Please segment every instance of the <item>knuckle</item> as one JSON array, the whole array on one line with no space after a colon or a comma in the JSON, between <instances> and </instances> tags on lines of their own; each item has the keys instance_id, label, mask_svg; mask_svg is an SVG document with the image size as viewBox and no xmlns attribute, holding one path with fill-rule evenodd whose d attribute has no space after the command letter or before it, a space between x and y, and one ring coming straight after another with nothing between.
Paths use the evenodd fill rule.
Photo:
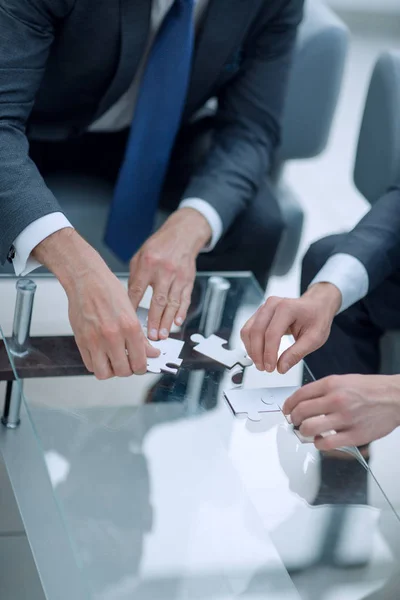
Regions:
<instances>
[{"instance_id":1,"label":"knuckle","mask_svg":"<svg viewBox=\"0 0 400 600\"><path fill-rule=\"evenodd\" d=\"M177 271L177 267L176 266L172 261L163 259L163 264L162 264L164 271L168 273L168 274L172 274L176 272Z\"/></svg>"},{"instance_id":2,"label":"knuckle","mask_svg":"<svg viewBox=\"0 0 400 600\"><path fill-rule=\"evenodd\" d=\"M119 336L120 331L118 327L114 325L108 324L110 325L105 325L102 330L102 337L111 342L114 342Z\"/></svg>"},{"instance_id":3,"label":"knuckle","mask_svg":"<svg viewBox=\"0 0 400 600\"><path fill-rule=\"evenodd\" d=\"M165 294L159 294L159 293L154 295L154 302L157 307L161 308L165 308L167 304L167 298Z\"/></svg>"},{"instance_id":4,"label":"knuckle","mask_svg":"<svg viewBox=\"0 0 400 600\"><path fill-rule=\"evenodd\" d=\"M147 362L145 361L137 361L133 366L133 373L137 375L144 375L147 371Z\"/></svg>"},{"instance_id":5,"label":"knuckle","mask_svg":"<svg viewBox=\"0 0 400 600\"><path fill-rule=\"evenodd\" d=\"M119 323L121 331L125 334L128 334L135 333L139 330L140 326L139 322L133 319L129 316L127 315L123 315L125 316L121 316Z\"/></svg>"},{"instance_id":6,"label":"knuckle","mask_svg":"<svg viewBox=\"0 0 400 600\"><path fill-rule=\"evenodd\" d=\"M176 309L178 309L179 308L181 303L180 302L179 300L172 298L171 297L168 301L169 308L170 307Z\"/></svg>"},{"instance_id":7,"label":"knuckle","mask_svg":"<svg viewBox=\"0 0 400 600\"><path fill-rule=\"evenodd\" d=\"M143 295L145 290L144 289L141 285L137 284L132 284L129 288L129 294L134 297Z\"/></svg>"},{"instance_id":8,"label":"knuckle","mask_svg":"<svg viewBox=\"0 0 400 600\"><path fill-rule=\"evenodd\" d=\"M347 409L348 408L347 404L347 397L345 393L346 392L340 391L336 393L334 399L334 405L336 410L343 413L348 412Z\"/></svg>"},{"instance_id":9,"label":"knuckle","mask_svg":"<svg viewBox=\"0 0 400 600\"><path fill-rule=\"evenodd\" d=\"M155 253L150 250L148 250L143 253L142 260L145 267L150 268L154 267L156 265L160 262L160 256L156 253Z\"/></svg>"},{"instance_id":10,"label":"knuckle","mask_svg":"<svg viewBox=\"0 0 400 600\"><path fill-rule=\"evenodd\" d=\"M124 378L128 377L132 375L132 370L127 366L119 366L116 368L114 368L114 372L116 376L123 378Z\"/></svg>"},{"instance_id":11,"label":"knuckle","mask_svg":"<svg viewBox=\"0 0 400 600\"><path fill-rule=\"evenodd\" d=\"M340 377L337 375L333 375L328 377L327 376L326 383L327 390L332 392L332 391L336 390L340 382Z\"/></svg>"},{"instance_id":12,"label":"knuckle","mask_svg":"<svg viewBox=\"0 0 400 600\"><path fill-rule=\"evenodd\" d=\"M95 376L97 380L103 381L108 379L112 376L111 375L108 371L101 369L96 369L95 372Z\"/></svg>"},{"instance_id":13,"label":"knuckle","mask_svg":"<svg viewBox=\"0 0 400 600\"><path fill-rule=\"evenodd\" d=\"M277 304L279 304L282 300L281 298L274 296L269 296L264 305L265 306L269 308L271 308Z\"/></svg>"}]
</instances>

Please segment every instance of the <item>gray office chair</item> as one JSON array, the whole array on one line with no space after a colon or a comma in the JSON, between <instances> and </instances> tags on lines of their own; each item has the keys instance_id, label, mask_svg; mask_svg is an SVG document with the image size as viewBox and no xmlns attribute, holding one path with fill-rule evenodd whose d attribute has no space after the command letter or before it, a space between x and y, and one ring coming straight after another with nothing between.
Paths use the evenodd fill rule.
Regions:
<instances>
[{"instance_id":1,"label":"gray office chair","mask_svg":"<svg viewBox=\"0 0 400 600\"><path fill-rule=\"evenodd\" d=\"M299 31L293 67L291 75L283 124L282 143L276 157L272 175L286 227L274 264L274 275L284 276L288 273L297 255L303 228L304 215L300 201L284 181L284 166L287 161L295 159L305 159L317 156L324 150L327 144L341 87L345 63L349 45L349 33L347 28L333 12L319 0L307 0L305 7L305 16Z\"/></svg>"},{"instance_id":2,"label":"gray office chair","mask_svg":"<svg viewBox=\"0 0 400 600\"><path fill-rule=\"evenodd\" d=\"M327 142L341 85L343 71L348 45L348 31L332 11L316 0L308 0L306 4L305 17L300 29L284 119L282 144L276 156L272 176L286 225L274 267L274 274L283 275L289 271L297 254L303 226L303 212L300 202L284 182L283 169L285 162L290 159L303 159L315 156L323 150ZM99 178L66 175L49 176L47 182L71 221L92 246L98 250L114 272L126 272L126 265L122 263L108 250L102 239L113 191L111 185ZM12 273L12 265L6 265L4 272Z\"/></svg>"},{"instance_id":3,"label":"gray office chair","mask_svg":"<svg viewBox=\"0 0 400 600\"><path fill-rule=\"evenodd\" d=\"M354 171L354 181L356 186L370 204L375 202L393 185L400 181L400 52L391 51L383 54L377 62L372 75L367 96L360 132ZM381 343L382 356L381 369L382 373L395 374L400 372L400 331L387 332Z\"/></svg>"}]
</instances>

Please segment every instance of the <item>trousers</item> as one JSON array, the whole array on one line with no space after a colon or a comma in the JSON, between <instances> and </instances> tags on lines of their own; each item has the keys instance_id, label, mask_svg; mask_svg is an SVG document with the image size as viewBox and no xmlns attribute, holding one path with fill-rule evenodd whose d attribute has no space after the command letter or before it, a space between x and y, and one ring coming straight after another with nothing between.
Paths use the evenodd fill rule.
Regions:
<instances>
[{"instance_id":1,"label":"trousers","mask_svg":"<svg viewBox=\"0 0 400 600\"><path fill-rule=\"evenodd\" d=\"M400 328L400 272L396 272L364 298L336 317L334 320L330 336L326 344L307 358L306 362L316 379L335 374L379 374L381 364L381 351L380 342L382 337L387 331ZM322 239L313 244L305 255L302 266L302 274L301 287L303 293L325 263L336 245L340 248L341 235L334 235Z\"/></svg>"}]
</instances>

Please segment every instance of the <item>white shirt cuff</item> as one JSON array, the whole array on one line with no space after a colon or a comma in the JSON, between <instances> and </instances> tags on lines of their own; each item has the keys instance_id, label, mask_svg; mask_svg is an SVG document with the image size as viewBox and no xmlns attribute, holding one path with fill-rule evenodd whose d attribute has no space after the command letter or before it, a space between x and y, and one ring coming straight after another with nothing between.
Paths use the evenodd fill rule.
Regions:
<instances>
[{"instance_id":1,"label":"white shirt cuff","mask_svg":"<svg viewBox=\"0 0 400 600\"><path fill-rule=\"evenodd\" d=\"M208 222L212 231L212 235L209 243L203 248L202 252L208 252L212 251L222 236L223 228L222 220L216 210L207 202L198 198L190 198L184 200L180 203L179 208L193 208L202 214Z\"/></svg>"},{"instance_id":2,"label":"white shirt cuff","mask_svg":"<svg viewBox=\"0 0 400 600\"><path fill-rule=\"evenodd\" d=\"M350 254L339 253L330 257L311 283L310 286L319 283L331 283L337 287L342 295L342 302L339 313L345 310L367 295L369 288L369 278L367 270L360 260Z\"/></svg>"},{"instance_id":3,"label":"white shirt cuff","mask_svg":"<svg viewBox=\"0 0 400 600\"><path fill-rule=\"evenodd\" d=\"M39 262L31 256L33 249L42 241L52 234L61 229L72 226L64 214L60 212L56 212L44 216L31 223L20 233L13 243L15 254L12 262L17 276L25 276L35 269L41 266Z\"/></svg>"}]
</instances>

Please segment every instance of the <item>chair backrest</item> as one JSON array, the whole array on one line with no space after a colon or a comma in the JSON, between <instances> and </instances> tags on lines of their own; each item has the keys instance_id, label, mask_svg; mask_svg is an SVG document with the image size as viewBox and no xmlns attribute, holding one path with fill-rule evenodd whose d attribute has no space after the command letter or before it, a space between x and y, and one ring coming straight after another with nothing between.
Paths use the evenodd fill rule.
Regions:
<instances>
[{"instance_id":1,"label":"chair backrest","mask_svg":"<svg viewBox=\"0 0 400 600\"><path fill-rule=\"evenodd\" d=\"M361 125L355 164L354 173L354 181L357 188L371 204L378 200L392 186L400 183L400 52L392 51L382 54L375 65L368 90L364 113Z\"/></svg>"},{"instance_id":2,"label":"chair backrest","mask_svg":"<svg viewBox=\"0 0 400 600\"><path fill-rule=\"evenodd\" d=\"M278 163L291 159L309 158L318 155L326 146L329 136L342 82L344 69L349 43L349 31L339 18L325 5L319 0L307 0L305 6L305 15L299 31L293 67L290 79L283 123L282 141L277 158Z\"/></svg>"}]
</instances>

